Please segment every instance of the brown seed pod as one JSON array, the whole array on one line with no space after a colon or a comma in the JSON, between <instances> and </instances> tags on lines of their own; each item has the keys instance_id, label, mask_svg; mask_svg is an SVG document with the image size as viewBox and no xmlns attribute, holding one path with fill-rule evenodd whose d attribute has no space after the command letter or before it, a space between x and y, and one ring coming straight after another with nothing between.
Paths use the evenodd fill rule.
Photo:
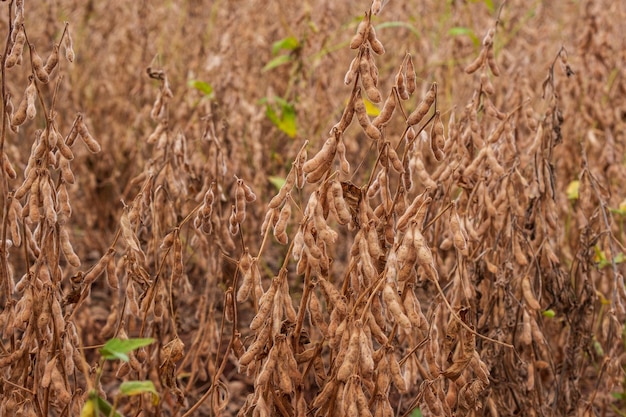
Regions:
<instances>
[{"instance_id":1,"label":"brown seed pod","mask_svg":"<svg viewBox=\"0 0 626 417\"><path fill-rule=\"evenodd\" d=\"M350 164L347 158L346 146L343 140L338 141L337 149L337 153L339 158L341 170L345 175L349 175L350 173Z\"/></svg>"},{"instance_id":2,"label":"brown seed pod","mask_svg":"<svg viewBox=\"0 0 626 417\"><path fill-rule=\"evenodd\" d=\"M471 74L473 73L483 66L487 57L487 50L484 48L482 48L479 54L471 63L466 66L464 70L467 74Z\"/></svg>"},{"instance_id":3,"label":"brown seed pod","mask_svg":"<svg viewBox=\"0 0 626 417\"><path fill-rule=\"evenodd\" d=\"M70 33L69 27L66 26L65 36L64 40L65 54L67 60L71 63L73 62L75 58L75 54L73 48L73 44L72 39Z\"/></svg>"},{"instance_id":4,"label":"brown seed pod","mask_svg":"<svg viewBox=\"0 0 626 417\"><path fill-rule=\"evenodd\" d=\"M237 179L236 183L235 200L235 221L239 224L243 223L245 219L246 213L246 201L247 203L246 193L243 180Z\"/></svg>"},{"instance_id":5,"label":"brown seed pod","mask_svg":"<svg viewBox=\"0 0 626 417\"><path fill-rule=\"evenodd\" d=\"M78 117L76 120L76 127L78 134L83 141L89 151L93 153L97 153L101 151L101 147L99 143L93 138L86 126L84 122L82 117Z\"/></svg>"},{"instance_id":6,"label":"brown seed pod","mask_svg":"<svg viewBox=\"0 0 626 417\"><path fill-rule=\"evenodd\" d=\"M23 26L19 25L20 26L16 26L17 30L14 42L10 52L5 62L6 68L10 68L14 66L21 60L24 46L26 38Z\"/></svg>"},{"instance_id":7,"label":"brown seed pod","mask_svg":"<svg viewBox=\"0 0 626 417\"><path fill-rule=\"evenodd\" d=\"M365 15L364 19L358 24L356 33L351 40L350 45L350 49L357 49L364 43L366 36L368 32L368 28L370 25L369 16Z\"/></svg>"},{"instance_id":8,"label":"brown seed pod","mask_svg":"<svg viewBox=\"0 0 626 417\"><path fill-rule=\"evenodd\" d=\"M360 90L357 90L357 95L354 106L357 116L359 123L365 132L367 136L374 140L379 140L381 137L381 133L379 129L374 126L371 122L367 113L366 108L361 95Z\"/></svg>"},{"instance_id":9,"label":"brown seed pod","mask_svg":"<svg viewBox=\"0 0 626 417\"><path fill-rule=\"evenodd\" d=\"M411 323L416 329L420 329L425 325L427 325L426 320L421 310L420 304L413 290L413 284L408 284L405 288L405 294L402 295L404 296L403 305L407 316L411 322Z\"/></svg>"},{"instance_id":10,"label":"brown seed pod","mask_svg":"<svg viewBox=\"0 0 626 417\"><path fill-rule=\"evenodd\" d=\"M493 45L491 45L487 50L486 58L487 62L488 65L491 71L494 76L499 76L500 74L500 70L497 64L495 59L495 55Z\"/></svg>"},{"instance_id":11,"label":"brown seed pod","mask_svg":"<svg viewBox=\"0 0 626 417\"><path fill-rule=\"evenodd\" d=\"M40 186L40 193L43 207L44 211L44 215L49 225L55 225L57 221L57 214L55 209L55 205L54 201L53 196L53 189L49 178L42 178ZM54 195L56 195L55 191Z\"/></svg>"},{"instance_id":12,"label":"brown seed pod","mask_svg":"<svg viewBox=\"0 0 626 417\"><path fill-rule=\"evenodd\" d=\"M536 298L532 290L529 276L525 275L521 281L521 288L523 296L527 306L534 311L538 311L542 308L539 302Z\"/></svg>"},{"instance_id":13,"label":"brown seed pod","mask_svg":"<svg viewBox=\"0 0 626 417\"><path fill-rule=\"evenodd\" d=\"M368 40L372 49L375 53L379 55L383 55L385 52L384 46L383 45L377 37L376 32L373 25L370 24L369 27L368 36Z\"/></svg>"},{"instance_id":14,"label":"brown seed pod","mask_svg":"<svg viewBox=\"0 0 626 417\"><path fill-rule=\"evenodd\" d=\"M388 143L387 149L389 161L391 162L393 168L397 173L401 174L404 172L403 163L401 159L399 157L395 149L389 144Z\"/></svg>"},{"instance_id":15,"label":"brown seed pod","mask_svg":"<svg viewBox=\"0 0 626 417\"><path fill-rule=\"evenodd\" d=\"M321 149L314 157L310 159L304 164L302 168L305 173L309 174L318 169L326 164L330 161L332 164L332 159L333 159L337 150L337 138L333 135L326 140Z\"/></svg>"},{"instance_id":16,"label":"brown seed pod","mask_svg":"<svg viewBox=\"0 0 626 417\"><path fill-rule=\"evenodd\" d=\"M399 69L396 75L395 80L395 85L399 95L402 100L407 100L410 96L407 88L406 77L404 70L404 64Z\"/></svg>"},{"instance_id":17,"label":"brown seed pod","mask_svg":"<svg viewBox=\"0 0 626 417\"><path fill-rule=\"evenodd\" d=\"M287 197L287 201L280 211L277 222L274 226L274 235L278 242L284 245L288 243L288 237L286 233L286 228L289 220L291 216L291 203L289 197Z\"/></svg>"},{"instance_id":18,"label":"brown seed pod","mask_svg":"<svg viewBox=\"0 0 626 417\"><path fill-rule=\"evenodd\" d=\"M361 375L366 378L371 378L373 374L375 365L373 357L373 348L371 338L367 336L363 325L361 321L356 322L361 324L357 326L360 349L360 367Z\"/></svg>"},{"instance_id":19,"label":"brown seed pod","mask_svg":"<svg viewBox=\"0 0 626 417\"><path fill-rule=\"evenodd\" d=\"M480 77L481 87L484 92L489 95L493 95L495 91L494 87L489 78L486 72L487 71L482 71Z\"/></svg>"},{"instance_id":20,"label":"brown seed pod","mask_svg":"<svg viewBox=\"0 0 626 417\"><path fill-rule=\"evenodd\" d=\"M56 365L58 356L55 356L47 362L45 366L44 372L42 377L40 383L43 388L48 388L50 385L51 381L52 371Z\"/></svg>"},{"instance_id":21,"label":"brown seed pod","mask_svg":"<svg viewBox=\"0 0 626 417\"><path fill-rule=\"evenodd\" d=\"M527 347L531 345L533 340L532 333L532 329L530 321L530 317L526 309L523 309L521 324L518 333L518 340L521 345Z\"/></svg>"},{"instance_id":22,"label":"brown seed pod","mask_svg":"<svg viewBox=\"0 0 626 417\"><path fill-rule=\"evenodd\" d=\"M428 112L433 104L436 98L436 83L433 83L424 98L416 108L407 118L407 125L411 126L415 125L421 122L424 117Z\"/></svg>"},{"instance_id":23,"label":"brown seed pod","mask_svg":"<svg viewBox=\"0 0 626 417\"><path fill-rule=\"evenodd\" d=\"M359 333L357 328L353 327L350 331L349 343L344 357L338 368L336 377L339 382L346 382L355 371L360 359L360 354Z\"/></svg>"},{"instance_id":24,"label":"brown seed pod","mask_svg":"<svg viewBox=\"0 0 626 417\"><path fill-rule=\"evenodd\" d=\"M383 290L383 299L389 311L394 318L397 323L402 327L407 330L411 329L412 326L410 321L404 312L397 293L395 289L388 283L386 283Z\"/></svg>"},{"instance_id":25,"label":"brown seed pod","mask_svg":"<svg viewBox=\"0 0 626 417\"><path fill-rule=\"evenodd\" d=\"M275 278L272 282L272 284L259 300L259 309L256 315L253 319L250 324L250 329L254 331L258 330L264 324L266 320L270 315L271 311L274 304L274 298L277 292L278 283Z\"/></svg>"},{"instance_id":26,"label":"brown seed pod","mask_svg":"<svg viewBox=\"0 0 626 417\"><path fill-rule=\"evenodd\" d=\"M172 251L173 260L172 263L172 274L171 276L172 282L177 282L182 279L184 274L183 255L183 251L182 242L179 234L176 234L173 244Z\"/></svg>"},{"instance_id":27,"label":"brown seed pod","mask_svg":"<svg viewBox=\"0 0 626 417\"><path fill-rule=\"evenodd\" d=\"M406 380L400 369L399 364L391 348L387 353L387 360L389 364L389 369L391 376L393 382L396 387L400 393L406 393L408 388Z\"/></svg>"},{"instance_id":28,"label":"brown seed pod","mask_svg":"<svg viewBox=\"0 0 626 417\"><path fill-rule=\"evenodd\" d=\"M359 66L359 72L362 85L369 100L374 103L378 103L382 101L382 97L380 91L376 88L377 80L375 76L377 70L369 48L367 47L362 50Z\"/></svg>"},{"instance_id":29,"label":"brown seed pod","mask_svg":"<svg viewBox=\"0 0 626 417\"><path fill-rule=\"evenodd\" d=\"M50 74L54 69L58 63L59 57L59 47L58 43L53 45L53 49L52 51L48 57L44 66L44 69L47 74Z\"/></svg>"},{"instance_id":30,"label":"brown seed pod","mask_svg":"<svg viewBox=\"0 0 626 417\"><path fill-rule=\"evenodd\" d=\"M413 94L416 88L416 74L411 54L407 54L406 69L406 88L409 95Z\"/></svg>"},{"instance_id":31,"label":"brown seed pod","mask_svg":"<svg viewBox=\"0 0 626 417\"><path fill-rule=\"evenodd\" d=\"M17 109L11 116L11 126L15 128L23 124L27 117L28 103L25 96L20 102Z\"/></svg>"},{"instance_id":32,"label":"brown seed pod","mask_svg":"<svg viewBox=\"0 0 626 417\"><path fill-rule=\"evenodd\" d=\"M311 291L308 304L308 311L312 326L318 328L324 335L328 337L328 325L324 319L322 308L316 293L313 291Z\"/></svg>"},{"instance_id":33,"label":"brown seed pod","mask_svg":"<svg viewBox=\"0 0 626 417\"><path fill-rule=\"evenodd\" d=\"M398 219L396 226L397 230L402 231L406 229L409 224L411 220L415 219L418 225L422 224L418 217L418 213L422 212L425 217L425 211L432 199L424 192L415 197L411 204L407 208L403 215Z\"/></svg>"},{"instance_id":34,"label":"brown seed pod","mask_svg":"<svg viewBox=\"0 0 626 417\"><path fill-rule=\"evenodd\" d=\"M35 84L34 78L31 75L29 83L25 91L25 96L27 104L26 114L29 120L33 120L36 115L36 106L35 106L37 94L37 90Z\"/></svg>"},{"instance_id":35,"label":"brown seed pod","mask_svg":"<svg viewBox=\"0 0 626 417\"><path fill-rule=\"evenodd\" d=\"M270 337L271 330L271 326L265 326L258 332L255 340L246 351L239 359L239 364L240 368L246 366L252 362L258 354L262 352Z\"/></svg>"},{"instance_id":36,"label":"brown seed pod","mask_svg":"<svg viewBox=\"0 0 626 417\"><path fill-rule=\"evenodd\" d=\"M346 85L350 85L354 79L357 73L359 68L360 56L358 55L353 58L353 59L350 64L349 68L344 77L344 84Z\"/></svg>"},{"instance_id":37,"label":"brown seed pod","mask_svg":"<svg viewBox=\"0 0 626 417\"><path fill-rule=\"evenodd\" d=\"M335 210L337 217L338 222L343 225L348 224L352 220L352 216L349 210L346 202L343 196L343 192L341 184L337 181L333 181L329 190L332 194L332 199L331 203Z\"/></svg>"},{"instance_id":38,"label":"brown seed pod","mask_svg":"<svg viewBox=\"0 0 626 417\"><path fill-rule=\"evenodd\" d=\"M387 124L390 120L394 112L396 105L395 96L394 98L393 92L391 92L384 103L383 107L379 115L375 117L372 123L375 127L379 129Z\"/></svg>"},{"instance_id":39,"label":"brown seed pod","mask_svg":"<svg viewBox=\"0 0 626 417\"><path fill-rule=\"evenodd\" d=\"M44 64L42 59L37 52L33 44L29 44L33 69L38 80L44 84L48 83L49 79L49 75L44 68Z\"/></svg>"},{"instance_id":40,"label":"brown seed pod","mask_svg":"<svg viewBox=\"0 0 626 417\"><path fill-rule=\"evenodd\" d=\"M319 282L321 287L326 297L328 306L333 306L333 309L338 311L344 314L347 312L347 307L343 298L339 292L332 283L321 277L319 277Z\"/></svg>"},{"instance_id":41,"label":"brown seed pod","mask_svg":"<svg viewBox=\"0 0 626 417\"><path fill-rule=\"evenodd\" d=\"M38 175L35 179L31 185L30 190L30 195L28 201L28 208L29 210L28 217L35 223L39 222L41 213L39 208L41 200L41 196L40 192L41 176Z\"/></svg>"},{"instance_id":42,"label":"brown seed pod","mask_svg":"<svg viewBox=\"0 0 626 417\"><path fill-rule=\"evenodd\" d=\"M441 116L439 110L435 114L431 129L431 149L437 161L442 161L445 155L444 152L445 145L444 130L444 126L441 120Z\"/></svg>"},{"instance_id":43,"label":"brown seed pod","mask_svg":"<svg viewBox=\"0 0 626 417\"><path fill-rule=\"evenodd\" d=\"M377 15L379 14L382 9L384 5L382 0L373 0L372 4L370 9L372 14Z\"/></svg>"},{"instance_id":44,"label":"brown seed pod","mask_svg":"<svg viewBox=\"0 0 626 417\"><path fill-rule=\"evenodd\" d=\"M229 217L229 232L233 235L237 235L239 232L239 224L237 221L237 215L235 207L235 205L231 205L231 213Z\"/></svg>"}]
</instances>

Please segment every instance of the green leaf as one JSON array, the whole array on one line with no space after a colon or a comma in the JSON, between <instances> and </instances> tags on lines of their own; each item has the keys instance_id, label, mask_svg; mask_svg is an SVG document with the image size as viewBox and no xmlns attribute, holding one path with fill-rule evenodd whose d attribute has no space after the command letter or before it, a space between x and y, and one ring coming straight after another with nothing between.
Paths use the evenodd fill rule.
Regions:
<instances>
[{"instance_id":1,"label":"green leaf","mask_svg":"<svg viewBox=\"0 0 626 417\"><path fill-rule=\"evenodd\" d=\"M410 417L422 417L422 414L420 409L418 407L411 412Z\"/></svg>"},{"instance_id":2,"label":"green leaf","mask_svg":"<svg viewBox=\"0 0 626 417\"><path fill-rule=\"evenodd\" d=\"M542 314L545 317L550 318L554 318L556 314L554 310L550 309L543 311Z\"/></svg>"},{"instance_id":3,"label":"green leaf","mask_svg":"<svg viewBox=\"0 0 626 417\"><path fill-rule=\"evenodd\" d=\"M473 30L469 28L465 27L454 27L450 29L449 28L448 34L452 36L466 36L470 37L472 41L475 46L480 46L481 41Z\"/></svg>"},{"instance_id":4,"label":"green leaf","mask_svg":"<svg viewBox=\"0 0 626 417\"><path fill-rule=\"evenodd\" d=\"M292 138L296 136L297 132L297 124L295 106L284 99L279 97L274 97L275 104L274 106L269 103L267 99L261 101L266 104L266 117L279 129ZM280 109L280 115L273 107L277 105Z\"/></svg>"},{"instance_id":5,"label":"green leaf","mask_svg":"<svg viewBox=\"0 0 626 417\"><path fill-rule=\"evenodd\" d=\"M212 97L213 91L213 87L208 83L203 81L197 80L190 80L188 83L189 86L196 89L201 92L206 96L208 97Z\"/></svg>"},{"instance_id":6,"label":"green leaf","mask_svg":"<svg viewBox=\"0 0 626 417\"><path fill-rule=\"evenodd\" d=\"M100 412L104 414L106 416L111 416L111 413L113 409L113 406L106 400L98 396L97 399L97 406ZM120 412L114 411L112 415L115 417L123 417L123 416Z\"/></svg>"},{"instance_id":7,"label":"green leaf","mask_svg":"<svg viewBox=\"0 0 626 417\"><path fill-rule=\"evenodd\" d=\"M274 55L281 50L287 50L291 51L295 50L300 47L300 42L295 37L291 36L280 40L273 43L272 48L272 54Z\"/></svg>"},{"instance_id":8,"label":"green leaf","mask_svg":"<svg viewBox=\"0 0 626 417\"><path fill-rule=\"evenodd\" d=\"M262 72L266 72L272 69L290 62L292 61L292 59L291 55L279 55L271 60L262 68Z\"/></svg>"},{"instance_id":9,"label":"green leaf","mask_svg":"<svg viewBox=\"0 0 626 417\"><path fill-rule=\"evenodd\" d=\"M275 176L270 176L268 179L273 186L278 190L280 190L285 183L286 181L286 179L281 177Z\"/></svg>"},{"instance_id":10,"label":"green leaf","mask_svg":"<svg viewBox=\"0 0 626 417\"><path fill-rule=\"evenodd\" d=\"M153 343L156 340L152 338L136 338L123 340L118 338L114 338L107 341L104 346L100 349L100 353L104 359L109 360L119 359L128 362L128 353L141 347L149 345Z\"/></svg>"},{"instance_id":11,"label":"green leaf","mask_svg":"<svg viewBox=\"0 0 626 417\"><path fill-rule=\"evenodd\" d=\"M147 380L145 381L127 381L123 382L120 386L120 392L125 395L130 396L140 395L144 393L152 393L152 401L153 405L157 405L159 400L159 395L152 381Z\"/></svg>"}]
</instances>

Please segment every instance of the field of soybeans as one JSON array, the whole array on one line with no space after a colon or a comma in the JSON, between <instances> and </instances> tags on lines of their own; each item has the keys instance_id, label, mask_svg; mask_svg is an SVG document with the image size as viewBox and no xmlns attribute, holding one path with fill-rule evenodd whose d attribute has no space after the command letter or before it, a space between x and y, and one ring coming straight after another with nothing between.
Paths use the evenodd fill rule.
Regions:
<instances>
[{"instance_id":1,"label":"field of soybeans","mask_svg":"<svg viewBox=\"0 0 626 417\"><path fill-rule=\"evenodd\" d=\"M0 416L39 417L274 417L375 417L626 416L626 2L607 0L300 0L109 0L1 0L0 9Z\"/></svg>"}]
</instances>

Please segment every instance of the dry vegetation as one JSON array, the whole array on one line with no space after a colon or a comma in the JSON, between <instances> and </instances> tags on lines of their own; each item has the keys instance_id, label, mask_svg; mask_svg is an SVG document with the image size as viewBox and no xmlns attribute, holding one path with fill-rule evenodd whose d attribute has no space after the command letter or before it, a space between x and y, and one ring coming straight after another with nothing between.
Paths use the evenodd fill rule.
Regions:
<instances>
[{"instance_id":1,"label":"dry vegetation","mask_svg":"<svg viewBox=\"0 0 626 417\"><path fill-rule=\"evenodd\" d=\"M624 244L626 152L626 4L618 1L390 1L314 2L237 0L160 2L134 1L1 1L0 33L6 40L2 55L1 202L3 210L0 244L0 416L97 416L96 404L117 408L101 415L150 416L499 416L518 415L561 416L626 415ZM154 343L130 351L127 360L104 361L103 344L112 339L155 338ZM152 381L155 394L121 395L119 386L127 381Z\"/></svg>"}]
</instances>

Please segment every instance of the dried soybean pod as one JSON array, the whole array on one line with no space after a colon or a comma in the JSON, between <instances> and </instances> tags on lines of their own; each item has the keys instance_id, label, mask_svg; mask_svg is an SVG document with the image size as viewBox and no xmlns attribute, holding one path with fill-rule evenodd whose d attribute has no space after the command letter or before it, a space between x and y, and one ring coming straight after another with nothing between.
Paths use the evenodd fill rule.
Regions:
<instances>
[{"instance_id":1,"label":"dried soybean pod","mask_svg":"<svg viewBox=\"0 0 626 417\"><path fill-rule=\"evenodd\" d=\"M431 129L431 149L437 161L442 161L445 155L444 152L445 143L444 132L444 128L443 124L441 120L441 116L439 110L435 114Z\"/></svg>"},{"instance_id":2,"label":"dried soybean pod","mask_svg":"<svg viewBox=\"0 0 626 417\"><path fill-rule=\"evenodd\" d=\"M53 195L53 188L49 181L51 181L47 176L41 179L40 190L43 208L45 217L47 221L50 225L54 225L57 221L57 214L55 209L55 205Z\"/></svg>"},{"instance_id":3,"label":"dried soybean pod","mask_svg":"<svg viewBox=\"0 0 626 417\"><path fill-rule=\"evenodd\" d=\"M270 287L263 295L259 300L259 309L256 315L253 319L250 324L250 329L254 331L258 330L263 324L269 316L271 311L274 304L274 297L277 292L278 283L276 278L274 278Z\"/></svg>"},{"instance_id":4,"label":"dried soybean pod","mask_svg":"<svg viewBox=\"0 0 626 417\"><path fill-rule=\"evenodd\" d=\"M245 184L242 179L242 184L244 191L245 199L247 203L250 203L256 201L256 195L253 191L250 186L246 184ZM212 188L208 191L212 192ZM209 204L209 205L212 204L212 200Z\"/></svg>"},{"instance_id":5,"label":"dried soybean pod","mask_svg":"<svg viewBox=\"0 0 626 417\"><path fill-rule=\"evenodd\" d=\"M337 138L333 135L327 139L323 145L321 150L312 158L305 162L303 166L303 171L308 174L316 170L322 166L330 160L331 162L335 155L337 148Z\"/></svg>"},{"instance_id":6,"label":"dried soybean pod","mask_svg":"<svg viewBox=\"0 0 626 417\"><path fill-rule=\"evenodd\" d=\"M357 116L359 123L365 132L367 136L374 140L379 140L381 137L381 133L379 129L374 126L371 122L367 113L365 105L359 89L357 92L356 100L354 105Z\"/></svg>"},{"instance_id":7,"label":"dried soybean pod","mask_svg":"<svg viewBox=\"0 0 626 417\"><path fill-rule=\"evenodd\" d=\"M402 100L407 100L410 96L407 88L406 77L404 71L404 64L398 70L395 79L395 84L399 95Z\"/></svg>"},{"instance_id":8,"label":"dried soybean pod","mask_svg":"<svg viewBox=\"0 0 626 417\"><path fill-rule=\"evenodd\" d=\"M359 364L360 356L359 332L354 326L350 331L350 336L348 346L343 360L338 369L336 379L341 382L346 382L355 371L355 367Z\"/></svg>"},{"instance_id":9,"label":"dried soybean pod","mask_svg":"<svg viewBox=\"0 0 626 417\"><path fill-rule=\"evenodd\" d=\"M407 121L407 125L412 126L418 124L428 112L433 104L436 98L436 83L433 83L424 98L413 112L408 116Z\"/></svg>"},{"instance_id":10,"label":"dried soybean pod","mask_svg":"<svg viewBox=\"0 0 626 417\"><path fill-rule=\"evenodd\" d=\"M534 294L531 287L530 278L527 274L521 279L521 284L522 294L524 298L528 307L535 311L539 311L541 308L541 306Z\"/></svg>"},{"instance_id":11,"label":"dried soybean pod","mask_svg":"<svg viewBox=\"0 0 626 417\"><path fill-rule=\"evenodd\" d=\"M50 74L54 69L58 63L59 57L59 47L58 43L53 45L53 49L52 51L48 57L44 66L44 69L47 74Z\"/></svg>"},{"instance_id":12,"label":"dried soybean pod","mask_svg":"<svg viewBox=\"0 0 626 417\"><path fill-rule=\"evenodd\" d=\"M81 264L80 258L76 255L70 242L68 233L65 227L60 227L60 236L61 248L64 255L66 259L69 264L75 267L79 267Z\"/></svg>"},{"instance_id":13,"label":"dried soybean pod","mask_svg":"<svg viewBox=\"0 0 626 417\"><path fill-rule=\"evenodd\" d=\"M25 97L27 105L26 114L29 120L33 120L36 115L36 106L35 106L37 94L34 78L31 75L29 78L29 83L25 91Z\"/></svg>"},{"instance_id":14,"label":"dried soybean pod","mask_svg":"<svg viewBox=\"0 0 626 417\"><path fill-rule=\"evenodd\" d=\"M371 55L369 47L362 48L362 51L359 66L359 72L362 85L365 90L368 99L374 103L378 103L383 100L381 94L376 87L376 80L372 73L372 67L375 68L375 64Z\"/></svg>"},{"instance_id":15,"label":"dried soybean pod","mask_svg":"<svg viewBox=\"0 0 626 417\"><path fill-rule=\"evenodd\" d=\"M360 56L358 55L353 58L353 59L350 64L349 68L345 75L344 80L344 84L347 85L351 84L359 68Z\"/></svg>"},{"instance_id":16,"label":"dried soybean pod","mask_svg":"<svg viewBox=\"0 0 626 417\"><path fill-rule=\"evenodd\" d=\"M288 237L286 233L286 229L288 221L291 215L291 204L289 196L289 192L288 194L287 201L281 210L279 214L278 219L274 227L274 235L278 242L284 245L288 243Z\"/></svg>"},{"instance_id":17,"label":"dried soybean pod","mask_svg":"<svg viewBox=\"0 0 626 417\"><path fill-rule=\"evenodd\" d=\"M395 98L392 91L387 98L380 113L372 122L372 123L376 128L380 128L384 126L388 123L392 116L394 112L396 105Z\"/></svg>"},{"instance_id":18,"label":"dried soybean pod","mask_svg":"<svg viewBox=\"0 0 626 417\"><path fill-rule=\"evenodd\" d=\"M358 321L356 322L361 324L357 325L357 329L358 333L360 349L360 366L363 377L370 378L373 374L375 365L373 357L373 352L371 338L367 336L363 326L362 322Z\"/></svg>"},{"instance_id":19,"label":"dried soybean pod","mask_svg":"<svg viewBox=\"0 0 626 417\"><path fill-rule=\"evenodd\" d=\"M402 375L399 364L393 353L393 349L390 349L387 354L387 359L389 364L389 368L392 380L399 392L403 393L407 391L407 385L405 377Z\"/></svg>"},{"instance_id":20,"label":"dried soybean pod","mask_svg":"<svg viewBox=\"0 0 626 417\"><path fill-rule=\"evenodd\" d=\"M19 227L20 223L20 219L19 219L22 208L21 204L17 198L13 197L10 202L10 207L8 213L9 227L12 241L15 246L18 247L21 245L22 238Z\"/></svg>"},{"instance_id":21,"label":"dried soybean pod","mask_svg":"<svg viewBox=\"0 0 626 417\"><path fill-rule=\"evenodd\" d=\"M406 88L409 95L413 94L416 88L416 74L411 54L407 54L406 73Z\"/></svg>"},{"instance_id":22,"label":"dried soybean pod","mask_svg":"<svg viewBox=\"0 0 626 417\"><path fill-rule=\"evenodd\" d=\"M94 139L87 128L85 124L82 116L76 119L76 128L80 137L90 152L97 153L101 151L101 147L99 143Z\"/></svg>"},{"instance_id":23,"label":"dried soybean pod","mask_svg":"<svg viewBox=\"0 0 626 417\"><path fill-rule=\"evenodd\" d=\"M233 235L237 235L239 232L239 224L237 221L237 219L235 205L231 205L231 215L230 215L228 220L229 226L229 232Z\"/></svg>"},{"instance_id":24,"label":"dried soybean pod","mask_svg":"<svg viewBox=\"0 0 626 417\"><path fill-rule=\"evenodd\" d=\"M391 163L394 170L398 173L402 174L404 171L402 160L399 157L395 149L389 144L387 147L389 160Z\"/></svg>"},{"instance_id":25,"label":"dried soybean pod","mask_svg":"<svg viewBox=\"0 0 626 417\"><path fill-rule=\"evenodd\" d=\"M54 356L52 359L47 362L45 366L43 375L40 383L43 388L47 388L50 386L51 380L52 371L56 365L58 356Z\"/></svg>"},{"instance_id":26,"label":"dried soybean pod","mask_svg":"<svg viewBox=\"0 0 626 417\"><path fill-rule=\"evenodd\" d=\"M478 70L479 68L483 66L487 56L487 52L485 48L482 48L478 56L471 63L466 66L464 70L467 74L471 74Z\"/></svg>"},{"instance_id":27,"label":"dried soybean pod","mask_svg":"<svg viewBox=\"0 0 626 417\"><path fill-rule=\"evenodd\" d=\"M383 5L383 4L382 0L373 0L371 8L371 13L375 15L378 15L382 9Z\"/></svg>"},{"instance_id":28,"label":"dried soybean pod","mask_svg":"<svg viewBox=\"0 0 626 417\"><path fill-rule=\"evenodd\" d=\"M350 164L347 158L346 146L343 140L339 140L337 147L337 153L339 158L341 170L344 174L349 175L350 173Z\"/></svg>"},{"instance_id":29,"label":"dried soybean pod","mask_svg":"<svg viewBox=\"0 0 626 417\"><path fill-rule=\"evenodd\" d=\"M334 206L337 216L337 221L343 225L348 224L352 220L352 216L350 212L343 196L343 190L339 181L334 181L331 185L332 201L332 205Z\"/></svg>"},{"instance_id":30,"label":"dried soybean pod","mask_svg":"<svg viewBox=\"0 0 626 417\"><path fill-rule=\"evenodd\" d=\"M236 183L235 200L235 221L240 224L244 222L246 215L246 193L244 188L244 184L242 179L237 179Z\"/></svg>"},{"instance_id":31,"label":"dried soybean pod","mask_svg":"<svg viewBox=\"0 0 626 417\"><path fill-rule=\"evenodd\" d=\"M495 59L495 55L493 45L492 45L488 48L487 52L487 56L486 57L487 63L491 71L494 76L498 76L500 75L500 71Z\"/></svg>"},{"instance_id":32,"label":"dried soybean pod","mask_svg":"<svg viewBox=\"0 0 626 417\"><path fill-rule=\"evenodd\" d=\"M49 75L44 68L44 64L42 59L37 52L33 44L29 44L33 69L38 80L45 84L49 82Z\"/></svg>"},{"instance_id":33,"label":"dried soybean pod","mask_svg":"<svg viewBox=\"0 0 626 417\"><path fill-rule=\"evenodd\" d=\"M65 36L64 39L65 55L67 60L71 63L74 61L75 55L73 48L73 44L69 28L70 27L66 26Z\"/></svg>"},{"instance_id":34,"label":"dried soybean pod","mask_svg":"<svg viewBox=\"0 0 626 417\"><path fill-rule=\"evenodd\" d=\"M397 293L395 289L388 283L386 283L383 290L383 299L389 311L396 321L400 326L407 330L411 329L412 326L410 321L404 312Z\"/></svg>"},{"instance_id":35,"label":"dried soybean pod","mask_svg":"<svg viewBox=\"0 0 626 417\"><path fill-rule=\"evenodd\" d=\"M366 35L368 31L368 28L370 24L369 17L365 15L364 19L360 22L357 28L357 32L356 33L351 40L350 45L350 49L357 49L364 43Z\"/></svg>"},{"instance_id":36,"label":"dried soybean pod","mask_svg":"<svg viewBox=\"0 0 626 417\"><path fill-rule=\"evenodd\" d=\"M69 146L67 146L63 137L56 129L53 129L53 132L50 134L56 134L57 138L56 141L56 145L63 158L64 158L69 161L73 160L74 158L73 152Z\"/></svg>"},{"instance_id":37,"label":"dried soybean pod","mask_svg":"<svg viewBox=\"0 0 626 417\"><path fill-rule=\"evenodd\" d=\"M385 51L384 47L377 37L376 32L373 25L370 24L369 27L368 36L368 40L373 51L379 55L384 55Z\"/></svg>"},{"instance_id":38,"label":"dried soybean pod","mask_svg":"<svg viewBox=\"0 0 626 417\"><path fill-rule=\"evenodd\" d=\"M20 102L15 112L11 116L11 126L16 127L22 125L26 119L27 115L28 103L25 96Z\"/></svg>"},{"instance_id":39,"label":"dried soybean pod","mask_svg":"<svg viewBox=\"0 0 626 417\"><path fill-rule=\"evenodd\" d=\"M5 63L6 68L10 68L16 65L20 60L22 56L24 46L26 39L23 26L20 25L17 30L14 43L8 56Z\"/></svg>"}]
</instances>

